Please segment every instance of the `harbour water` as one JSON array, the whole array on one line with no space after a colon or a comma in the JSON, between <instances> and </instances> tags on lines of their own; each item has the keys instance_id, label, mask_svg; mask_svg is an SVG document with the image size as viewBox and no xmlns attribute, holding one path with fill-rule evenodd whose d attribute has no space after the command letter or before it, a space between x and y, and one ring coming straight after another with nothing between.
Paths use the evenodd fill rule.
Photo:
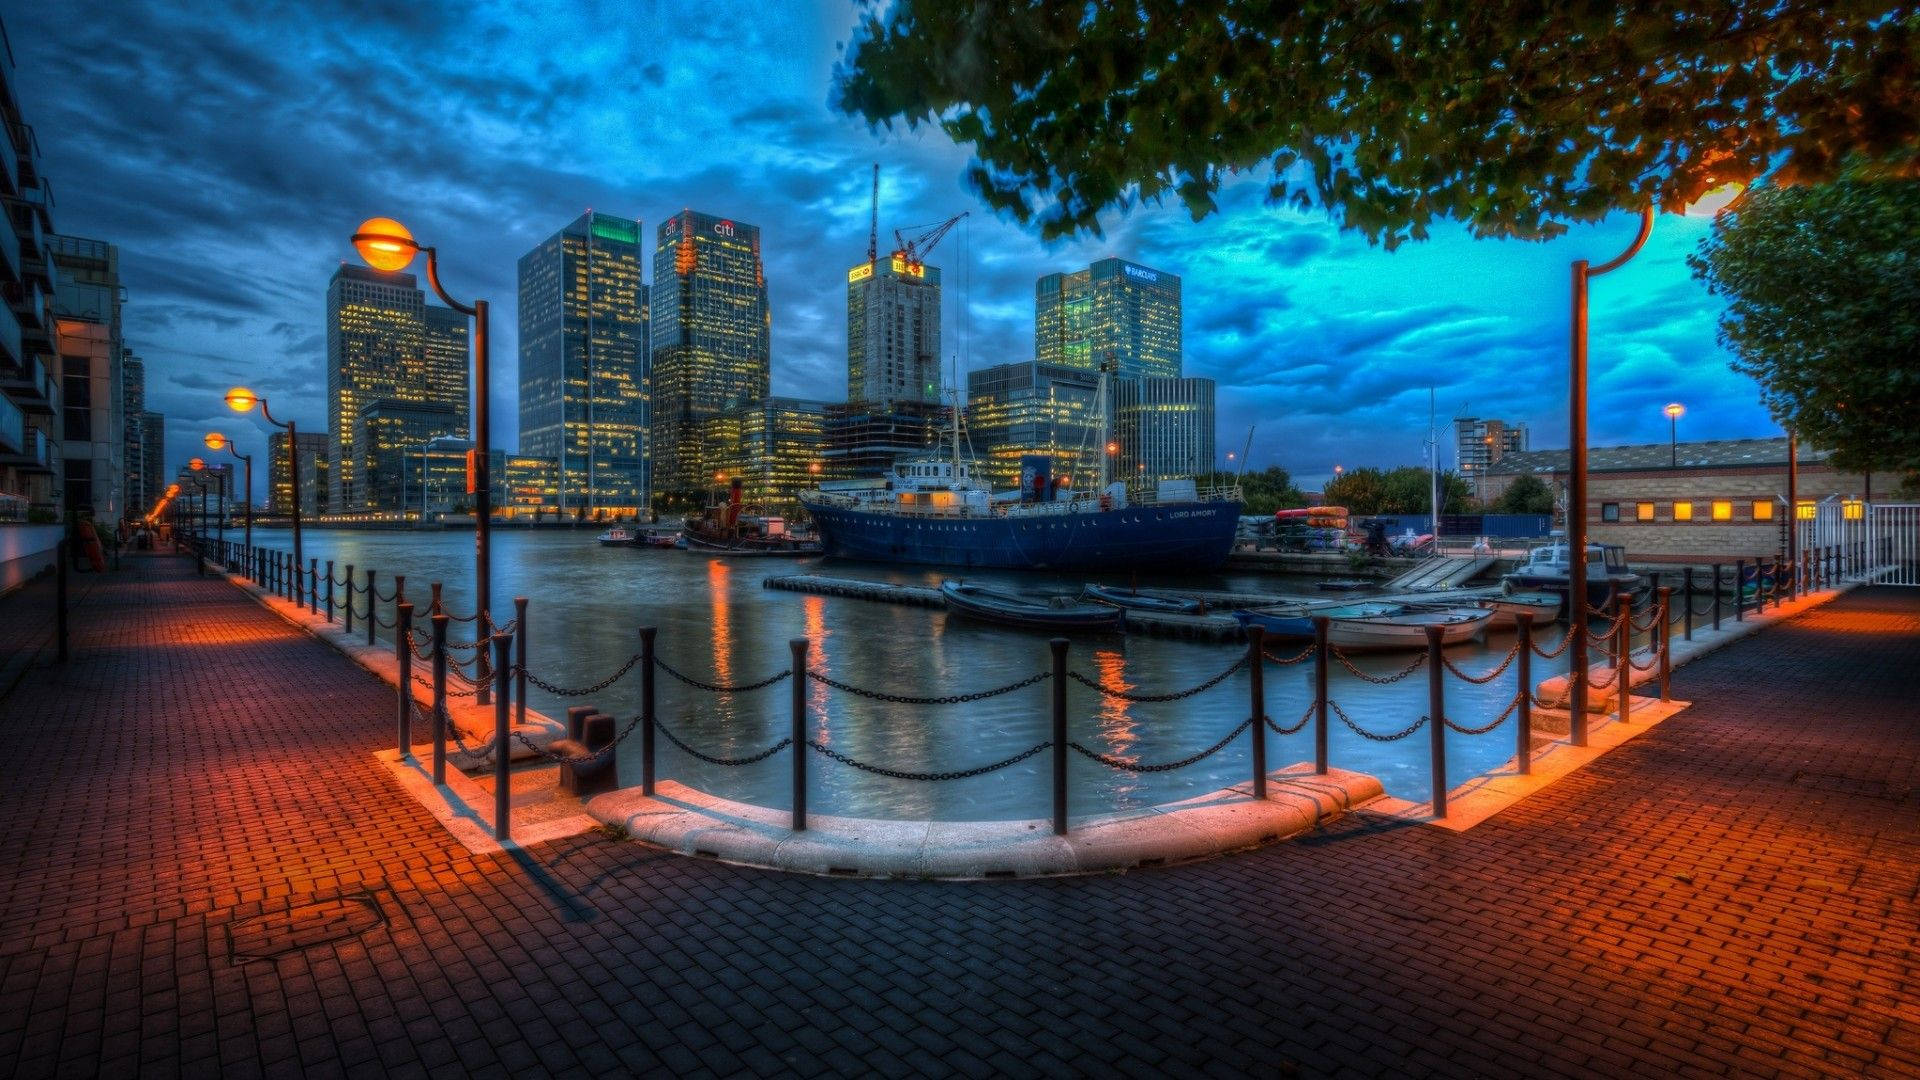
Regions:
<instances>
[{"instance_id":1,"label":"harbour water","mask_svg":"<svg viewBox=\"0 0 1920 1080\"><path fill-rule=\"evenodd\" d=\"M942 611L764 589L764 577L806 571L908 584L938 585L938 570L810 559L721 559L673 550L602 548L588 530L501 530L493 534L496 620L511 617L513 596L529 597L529 669L554 685L584 686L608 676L638 650L638 627L657 626L659 657L690 677L718 683L754 682L788 667L790 638L808 639L811 667L852 685L896 694L938 696L1002 686L1049 667L1046 637L967 622ZM807 724L812 739L861 761L902 771L958 771L1008 758L1048 738L1050 689L1045 682L996 698L949 706L900 706L855 696L813 681L809 687ZM990 775L940 782L903 781L861 771L813 754L809 808L832 815L959 820L1041 818L1050 810L1050 756L1044 753ZM1249 715L1248 676L1240 671L1207 692L1175 702L1136 705L1069 682L1069 737L1094 751L1139 764L1177 760L1212 745ZM473 537L467 532L308 530L306 555L376 572L383 594L404 573L409 597L424 609L431 581L442 581L448 607L462 615L472 610ZM658 716L681 738L714 757L750 756L788 734L792 720L788 684L737 696L696 692L662 674L658 683ZM1244 646L1131 636L1074 639L1068 666L1109 689L1148 693L1185 689L1213 677L1244 654ZM1075 754L1068 765L1074 815L1133 808L1200 795L1247 779L1249 744L1244 734L1218 754L1188 768L1146 775L1119 771ZM1428 735L1381 743L1358 736L1335 716L1330 725L1330 763L1380 777L1389 794L1420 802L1430 797ZM700 762L661 739L658 775L744 802L783 808L789 804L789 762L784 752L752 766L724 767ZM1358 679L1334 665L1330 693L1355 723L1380 734L1404 730L1428 711L1425 669L1385 686ZM1486 685L1446 678L1447 712L1462 727L1486 725L1514 699L1515 667ZM1514 754L1512 721L1486 736L1447 735L1450 784L1499 766ZM1312 664L1267 668L1267 713L1283 728L1296 724L1312 702ZM1138 583L1310 595L1311 581L1230 573ZM1448 658L1471 675L1492 669L1509 652L1513 634L1496 632L1486 642L1449 649ZM982 571L967 576L1031 591L1077 592L1085 577ZM587 701L624 721L639 712L639 678L634 674ZM1270 767L1312 759L1311 727L1292 736L1267 736ZM1353 658L1360 670L1383 676L1407 667L1412 654ZM639 782L639 739L618 750L623 782ZM570 704L530 687L529 707L559 718ZM290 549L286 530L255 529L255 544ZM1564 657L1533 662L1535 680L1564 670ZM1537 636L1542 649L1557 647L1563 631L1556 625ZM471 638L472 626L455 623L454 637ZM1300 647L1282 644L1273 653L1293 655Z\"/></svg>"}]
</instances>

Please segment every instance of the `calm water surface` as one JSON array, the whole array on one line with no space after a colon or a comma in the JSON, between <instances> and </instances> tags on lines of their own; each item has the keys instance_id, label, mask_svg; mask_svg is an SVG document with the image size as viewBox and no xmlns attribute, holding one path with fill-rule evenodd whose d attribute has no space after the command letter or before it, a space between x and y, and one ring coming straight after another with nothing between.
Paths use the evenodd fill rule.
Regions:
<instances>
[{"instance_id":1,"label":"calm water surface","mask_svg":"<svg viewBox=\"0 0 1920 1080\"><path fill-rule=\"evenodd\" d=\"M821 560L724 560L673 550L602 548L589 531L495 531L494 591L503 622L516 595L529 597L529 668L552 684L579 686L599 682L638 650L637 628L657 625L660 658L692 677L723 683L753 682L788 667L790 638L808 639L812 666L850 684L904 694L941 695L1000 686L1049 666L1045 635L982 626L936 610L765 589L764 577L803 572L937 586L938 570ZM889 705L837 692L815 681L809 685L808 722L813 739L862 761L901 770L953 771L1002 760L1048 738L1050 691L1046 682L1001 697L944 707ZM936 783L893 780L812 756L808 805L822 813L963 820L1038 818L1050 813L1049 754L986 776ZM1069 738L1108 755L1145 764L1182 758L1213 744L1249 714L1248 676L1242 671L1202 695L1169 704L1133 704L1069 683ZM394 574L406 575L408 595L424 608L431 581L442 581L451 610L472 611L473 538L469 532L312 530L305 535L306 555L378 571L379 589L390 593ZM660 674L658 716L682 738L715 757L749 756L789 733L790 684L732 697L695 692ZM1235 660L1244 646L1130 636L1074 639L1068 666L1109 688L1145 692L1183 689L1213 676ZM1073 814L1138 807L1200 795L1247 779L1250 753L1245 735L1198 765L1166 773L1129 775L1073 754L1069 766ZM1334 718L1330 734L1331 764L1379 776L1390 794L1418 802L1430 798L1427 734L1385 744L1364 739ZM661 739L659 775L733 799L783 808L789 804L789 760L784 752L755 765L728 768L701 763ZM1384 687L1357 680L1334 665L1330 692L1355 722L1379 733L1403 729L1428 711L1426 671ZM1513 699L1517 683L1514 666L1482 687L1447 677L1447 710L1463 726L1485 725ZM1498 766L1514 753L1512 721L1486 736L1447 735L1450 783ZM1295 724L1312 702L1312 664L1267 668L1268 713L1283 727ZM1155 582L1278 594L1312 594L1311 582L1244 573ZM1493 633L1486 642L1447 651L1460 669L1477 675L1496 665L1514 643L1511 633ZM1077 592L1081 576L976 572L969 576L1037 592ZM639 712L638 673L586 701L623 720ZM1293 736L1268 738L1272 768L1312 758L1311 727ZM639 738L618 750L623 781L639 783ZM1403 669L1411 654L1356 659L1362 670L1383 674ZM530 687L529 706L558 719L570 704ZM256 544L290 548L285 530L257 529ZM1564 670L1564 662L1535 659L1534 679ZM453 637L471 640L472 626L454 623ZM1558 644L1558 628L1541 634L1542 648ZM1292 656L1300 647L1281 644L1271 651Z\"/></svg>"}]
</instances>

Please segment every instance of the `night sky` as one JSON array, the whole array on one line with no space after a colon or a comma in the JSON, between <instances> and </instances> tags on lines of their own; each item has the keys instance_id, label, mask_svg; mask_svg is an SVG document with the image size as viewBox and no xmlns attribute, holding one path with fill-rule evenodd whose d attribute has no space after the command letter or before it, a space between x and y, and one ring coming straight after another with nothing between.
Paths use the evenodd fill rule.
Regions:
<instances>
[{"instance_id":1,"label":"night sky","mask_svg":"<svg viewBox=\"0 0 1920 1080\"><path fill-rule=\"evenodd\" d=\"M1177 204L1107 218L1105 237L1051 245L984 211L963 185L967 152L938 133L875 132L829 108L831 73L854 21L849 3L573 4L564 12L500 4L26 3L4 5L22 107L44 150L57 230L117 243L128 293L126 342L147 360L149 407L167 414L169 468L202 451L200 436L217 427L257 453L265 444L260 422L228 413L220 398L231 384L250 384L309 431L325 429L325 286L361 219L390 214L440 249L445 283L458 297L494 301L496 443L516 445L515 259L587 207L642 220L649 242L661 218L687 206L760 225L773 313L774 392L835 400L845 397L845 270L865 256L871 161L882 162L881 231L975 211L934 253L948 290L947 347L964 369L1032 358L1033 279L1113 254L1183 276L1186 373L1220 380L1220 450L1237 449L1254 423L1253 468L1279 463L1313 486L1342 466L1419 462L1432 384L1442 425L1458 413L1530 423L1536 449L1565 444L1568 261L1610 258L1633 237L1634 217L1622 214L1549 244L1474 240L1458 225L1389 255L1314 214L1265 207L1258 176L1223 195L1224 212L1196 225ZM1641 256L1593 286L1593 444L1665 441L1665 402L1686 402L1681 438L1774 436L1753 382L1730 371L1713 326L1720 308L1683 264L1709 225L1668 215Z\"/></svg>"}]
</instances>

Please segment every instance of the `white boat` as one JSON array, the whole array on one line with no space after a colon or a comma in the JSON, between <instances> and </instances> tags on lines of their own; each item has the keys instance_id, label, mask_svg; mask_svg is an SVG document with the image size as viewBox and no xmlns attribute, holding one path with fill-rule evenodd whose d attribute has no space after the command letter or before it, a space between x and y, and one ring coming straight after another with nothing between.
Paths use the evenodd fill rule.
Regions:
<instances>
[{"instance_id":1,"label":"white boat","mask_svg":"<svg viewBox=\"0 0 1920 1080\"><path fill-rule=\"evenodd\" d=\"M1482 638L1494 613L1486 610L1454 608L1435 610L1410 610L1397 613L1331 618L1328 630L1328 642L1342 651L1415 651L1427 648L1427 626L1441 627L1441 644L1448 646Z\"/></svg>"},{"instance_id":2,"label":"white boat","mask_svg":"<svg viewBox=\"0 0 1920 1080\"><path fill-rule=\"evenodd\" d=\"M635 546L639 541L638 531L625 525L615 524L597 537L599 543L605 546Z\"/></svg>"},{"instance_id":3,"label":"white boat","mask_svg":"<svg viewBox=\"0 0 1920 1080\"><path fill-rule=\"evenodd\" d=\"M1476 603L1493 615L1488 624L1489 629L1516 629L1518 615L1523 613L1533 615L1533 626L1542 627L1558 618L1563 604L1563 598L1557 593L1516 591L1510 594L1483 598Z\"/></svg>"}]
</instances>

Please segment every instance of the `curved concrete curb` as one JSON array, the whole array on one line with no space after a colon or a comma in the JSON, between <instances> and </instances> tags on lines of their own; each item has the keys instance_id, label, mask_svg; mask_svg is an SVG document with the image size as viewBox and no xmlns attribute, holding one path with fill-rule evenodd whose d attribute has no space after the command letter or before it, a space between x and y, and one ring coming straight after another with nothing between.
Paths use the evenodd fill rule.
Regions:
<instances>
[{"instance_id":1,"label":"curved concrete curb","mask_svg":"<svg viewBox=\"0 0 1920 1080\"><path fill-rule=\"evenodd\" d=\"M1197 860L1278 841L1309 831L1383 795L1377 778L1336 769L1316 776L1308 762L1271 773L1267 801L1253 801L1249 783L1180 802L1127 812L1075 819L1067 836L1055 836L1046 820L971 822L893 821L811 814L805 832L790 831L788 811L729 801L665 780L651 798L632 787L598 796L585 804L588 814L642 842L679 852L749 866L826 875L928 879L1010 878L1108 872Z\"/></svg>"}]
</instances>

